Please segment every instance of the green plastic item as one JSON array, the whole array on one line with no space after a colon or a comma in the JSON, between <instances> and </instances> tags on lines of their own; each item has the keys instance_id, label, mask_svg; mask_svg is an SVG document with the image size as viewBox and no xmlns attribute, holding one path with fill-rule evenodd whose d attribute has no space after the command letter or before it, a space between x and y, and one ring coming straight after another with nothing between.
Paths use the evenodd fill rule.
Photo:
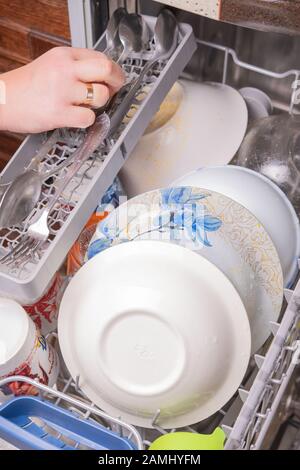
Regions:
<instances>
[{"instance_id":1,"label":"green plastic item","mask_svg":"<svg viewBox=\"0 0 300 470\"><path fill-rule=\"evenodd\" d=\"M217 427L212 434L206 435L187 432L176 432L163 435L158 438L153 442L149 448L150 451L159 450L224 450L225 432L219 427Z\"/></svg>"}]
</instances>

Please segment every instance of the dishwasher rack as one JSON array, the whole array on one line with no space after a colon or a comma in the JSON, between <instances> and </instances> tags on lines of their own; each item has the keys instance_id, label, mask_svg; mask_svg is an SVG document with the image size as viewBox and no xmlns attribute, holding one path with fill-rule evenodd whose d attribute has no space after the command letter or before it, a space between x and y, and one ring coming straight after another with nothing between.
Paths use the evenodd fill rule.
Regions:
<instances>
[{"instance_id":1,"label":"dishwasher rack","mask_svg":"<svg viewBox=\"0 0 300 470\"><path fill-rule=\"evenodd\" d=\"M290 101L286 108L290 114L297 113L299 112L295 111L295 106L297 103L297 91L299 91L300 85L299 79L300 77L300 69L292 69L282 72L275 72L240 60L235 50L225 46L196 38L196 42L200 48L210 48L221 52L224 56L223 60L222 79L223 84L227 83L228 76L229 60L231 58L235 66L264 76L270 78L281 80L286 80L293 76L294 80L292 83L290 94Z\"/></svg>"},{"instance_id":2,"label":"dishwasher rack","mask_svg":"<svg viewBox=\"0 0 300 470\"><path fill-rule=\"evenodd\" d=\"M237 419L232 428L225 426L224 429L228 437L226 444L226 449L244 449L257 450L262 448L267 434L286 390L293 373L300 362L300 282L299 280L294 291L287 291L286 296L289 301L281 323L272 323L274 338L270 347L265 356L255 355L255 360L259 371L249 391L243 388L239 390L240 397L244 403Z\"/></svg>"},{"instance_id":3,"label":"dishwasher rack","mask_svg":"<svg viewBox=\"0 0 300 470\"><path fill-rule=\"evenodd\" d=\"M226 433L227 437L225 449L257 450L263 448L265 439L287 388L291 377L300 363L300 279L293 290L284 290L287 303L280 323L272 323L273 338L264 356L258 354L254 357L256 365L252 366L238 392L228 404L206 423L185 428L192 432L212 432L211 426L221 425ZM136 428L113 418L109 417L88 400L78 386L78 380L63 375L59 380L58 385L59 391L40 384L36 384L44 398L55 400L56 404L66 406L73 411L80 414L86 418L91 417L97 420L101 419L111 429L131 437L139 449L146 447L157 437L167 432L155 424L160 411L153 418L153 430ZM238 66L266 76L284 80L292 76L297 80L300 75L300 70L290 70L279 74L239 60L235 51L221 45L197 39L198 46L204 48L213 48L224 54L223 75L223 83L226 83L229 59L232 58L233 62ZM294 88L291 88L290 102L285 109L294 113ZM32 384L31 380L24 377L14 377L13 380L21 380ZM0 381L0 387L5 383Z\"/></svg>"}]
</instances>

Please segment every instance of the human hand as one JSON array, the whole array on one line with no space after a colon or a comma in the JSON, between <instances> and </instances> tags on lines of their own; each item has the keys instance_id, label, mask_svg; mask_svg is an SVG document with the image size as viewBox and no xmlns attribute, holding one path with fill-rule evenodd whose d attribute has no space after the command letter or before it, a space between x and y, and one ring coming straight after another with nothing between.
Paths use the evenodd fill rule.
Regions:
<instances>
[{"instance_id":1,"label":"human hand","mask_svg":"<svg viewBox=\"0 0 300 470\"><path fill-rule=\"evenodd\" d=\"M85 128L91 125L95 119L95 114L93 110L83 105L87 97L87 84L93 84L93 107L102 107L108 100L124 83L124 75L122 69L103 54L93 50L65 47L57 47L47 52L32 62L15 70L0 75L0 84L5 87L5 104L0 104L0 129L23 133L36 133L62 127L72 127Z\"/></svg>"}]
</instances>

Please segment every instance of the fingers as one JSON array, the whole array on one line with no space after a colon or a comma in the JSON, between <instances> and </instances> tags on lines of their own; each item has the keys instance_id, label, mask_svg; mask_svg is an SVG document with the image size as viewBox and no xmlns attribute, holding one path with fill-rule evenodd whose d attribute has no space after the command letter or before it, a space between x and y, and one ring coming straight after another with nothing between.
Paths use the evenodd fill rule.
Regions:
<instances>
[{"instance_id":1,"label":"fingers","mask_svg":"<svg viewBox=\"0 0 300 470\"><path fill-rule=\"evenodd\" d=\"M125 76L123 70L117 64L112 61L104 54L100 52L83 48L76 48L61 47L53 49L44 55L51 58L54 63L52 68L55 72L53 81L61 82L60 88L62 97L66 103L79 104L84 104L86 99L86 87L82 83L93 84L94 92L94 98L93 107L97 107L102 106L106 103L110 96L117 92L123 85L125 81Z\"/></svg>"},{"instance_id":2,"label":"fingers","mask_svg":"<svg viewBox=\"0 0 300 470\"><path fill-rule=\"evenodd\" d=\"M86 60L80 60L75 62L75 71L76 77L80 80L84 82L88 82L92 83L97 82L104 83L110 87L114 91L118 91L123 85L125 81L125 76L122 69L115 63L109 59L102 55L100 57L94 58L90 58Z\"/></svg>"},{"instance_id":3,"label":"fingers","mask_svg":"<svg viewBox=\"0 0 300 470\"><path fill-rule=\"evenodd\" d=\"M110 92L107 86L102 84L93 84L93 101L88 104L92 107L97 108L104 106L110 98ZM77 82L70 91L70 102L74 105L81 105L85 103L87 95L87 85L81 82Z\"/></svg>"},{"instance_id":4,"label":"fingers","mask_svg":"<svg viewBox=\"0 0 300 470\"><path fill-rule=\"evenodd\" d=\"M100 52L93 49L81 48L70 48L71 55L74 60L84 60L93 59L106 58L108 57L104 54Z\"/></svg>"},{"instance_id":5,"label":"fingers","mask_svg":"<svg viewBox=\"0 0 300 470\"><path fill-rule=\"evenodd\" d=\"M106 84L111 88L112 92L118 91L123 85L125 81L125 76L121 67L111 60L104 54L98 51L81 48L71 48L72 57L75 61L74 67L76 76L80 81L94 83L101 82Z\"/></svg>"},{"instance_id":6,"label":"fingers","mask_svg":"<svg viewBox=\"0 0 300 470\"><path fill-rule=\"evenodd\" d=\"M95 119L95 113L91 109L79 106L70 106L64 111L63 116L63 122L58 127L67 127L82 128L86 128L90 126L94 123Z\"/></svg>"}]
</instances>

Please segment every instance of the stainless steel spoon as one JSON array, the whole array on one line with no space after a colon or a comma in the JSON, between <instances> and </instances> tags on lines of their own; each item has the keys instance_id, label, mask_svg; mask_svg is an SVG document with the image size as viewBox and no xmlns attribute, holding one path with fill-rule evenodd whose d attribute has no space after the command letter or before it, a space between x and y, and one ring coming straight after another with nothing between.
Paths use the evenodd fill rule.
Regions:
<instances>
[{"instance_id":1,"label":"stainless steel spoon","mask_svg":"<svg viewBox=\"0 0 300 470\"><path fill-rule=\"evenodd\" d=\"M150 30L146 22L142 16L133 14L128 16L133 16L138 17L138 21L141 27L140 33L142 34L141 39L140 45L142 48L139 52L142 59L142 54L146 51L149 44L151 38L150 34ZM105 106L103 106L95 111L97 115L105 112L107 108L111 106L111 102L115 100L115 96L112 96L108 101ZM125 55L125 49L119 58L118 63L121 65L127 58L133 50L130 45L130 51L126 51ZM119 91L118 95L122 95L125 96L125 93L128 93L131 82L127 81ZM123 20L127 27L132 26L130 21L124 18ZM129 44L129 32L127 40ZM124 36L125 38L125 33L123 30ZM134 31L132 31L133 36Z\"/></svg>"},{"instance_id":2,"label":"stainless steel spoon","mask_svg":"<svg viewBox=\"0 0 300 470\"><path fill-rule=\"evenodd\" d=\"M48 138L42 145L36 154L32 159L27 167L21 175L20 175L13 181L8 183L0 184L0 221L5 222L5 219L2 218L8 215L10 210L5 207L8 201L18 186L20 180L26 179L26 175L30 175L32 170L38 170L38 167L44 157L50 152L52 148L59 138L59 131L55 129ZM0 228L4 228L1 222L0 223Z\"/></svg>"},{"instance_id":3,"label":"stainless steel spoon","mask_svg":"<svg viewBox=\"0 0 300 470\"><path fill-rule=\"evenodd\" d=\"M140 53L146 50L150 37L149 29L148 26L141 15L135 14L126 14L120 22L118 31L120 40L123 46L123 51L119 58L117 62L122 65L131 53Z\"/></svg>"},{"instance_id":4,"label":"stainless steel spoon","mask_svg":"<svg viewBox=\"0 0 300 470\"><path fill-rule=\"evenodd\" d=\"M24 171L25 172L30 169L37 169L39 164L45 156L49 153L56 142L58 141L59 137L59 130L54 130L44 143L42 145L39 149L35 156L32 159L27 167ZM13 183L11 182L7 183L0 183L0 210L1 212L2 198L4 194L11 185ZM0 180L1 182L1 178L0 176Z\"/></svg>"},{"instance_id":5,"label":"stainless steel spoon","mask_svg":"<svg viewBox=\"0 0 300 470\"><path fill-rule=\"evenodd\" d=\"M33 169L28 169L14 179L2 197L0 211L0 229L17 225L23 221L31 212L37 203L40 197L43 182L61 171L65 167L70 164L69 159L66 159L63 163L52 170L42 173Z\"/></svg>"},{"instance_id":6,"label":"stainless steel spoon","mask_svg":"<svg viewBox=\"0 0 300 470\"><path fill-rule=\"evenodd\" d=\"M119 122L121 122L126 115L136 95L145 76L159 60L166 60L170 58L178 46L179 28L176 18L170 10L164 9L159 15L155 27L154 37L155 45L155 50L151 59L146 64L139 76L132 85L130 90L122 100L111 119L111 128L110 132L113 133L116 129Z\"/></svg>"},{"instance_id":7,"label":"stainless steel spoon","mask_svg":"<svg viewBox=\"0 0 300 470\"><path fill-rule=\"evenodd\" d=\"M152 57L146 64L141 73L138 80L142 80L145 75L150 71L157 61L162 60L160 61L166 60L172 55L176 48L178 44L178 40L179 32L178 24L176 18L169 9L162 10L157 19L155 27L154 34L155 49Z\"/></svg>"},{"instance_id":8,"label":"stainless steel spoon","mask_svg":"<svg viewBox=\"0 0 300 470\"><path fill-rule=\"evenodd\" d=\"M125 8L121 7L114 11L108 23L106 31L106 48L104 51L105 54L110 55L112 59L118 58L118 53L122 45L119 35L119 25L122 19L128 14Z\"/></svg>"}]
</instances>

